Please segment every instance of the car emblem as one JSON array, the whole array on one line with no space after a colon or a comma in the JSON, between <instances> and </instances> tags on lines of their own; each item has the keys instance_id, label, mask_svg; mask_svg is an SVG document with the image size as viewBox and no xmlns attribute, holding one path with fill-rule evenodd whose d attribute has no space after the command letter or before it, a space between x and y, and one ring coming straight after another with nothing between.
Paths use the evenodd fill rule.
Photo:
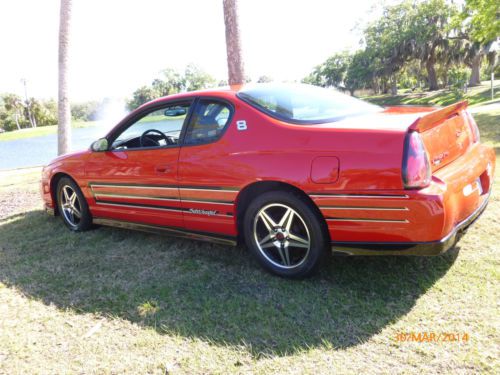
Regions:
<instances>
[{"instance_id":1,"label":"car emblem","mask_svg":"<svg viewBox=\"0 0 500 375\"><path fill-rule=\"evenodd\" d=\"M444 152L435 156L432 161L432 164L436 166L440 164L442 161L442 160L446 158L449 154L448 152Z\"/></svg>"},{"instance_id":2,"label":"car emblem","mask_svg":"<svg viewBox=\"0 0 500 375\"><path fill-rule=\"evenodd\" d=\"M241 131L247 130L247 125L245 120L240 120L236 122L237 126L237 128L240 132Z\"/></svg>"},{"instance_id":3,"label":"car emblem","mask_svg":"<svg viewBox=\"0 0 500 375\"><path fill-rule=\"evenodd\" d=\"M214 210L210 210L198 209L190 208L189 211L190 213L203 215L212 216L217 215L217 212L219 211Z\"/></svg>"}]
</instances>

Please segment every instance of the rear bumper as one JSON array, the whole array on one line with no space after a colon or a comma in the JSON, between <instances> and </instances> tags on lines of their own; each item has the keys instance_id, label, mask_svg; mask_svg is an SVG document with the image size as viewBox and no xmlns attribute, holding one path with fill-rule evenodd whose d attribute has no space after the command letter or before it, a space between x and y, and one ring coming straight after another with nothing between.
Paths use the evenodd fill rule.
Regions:
<instances>
[{"instance_id":1,"label":"rear bumper","mask_svg":"<svg viewBox=\"0 0 500 375\"><path fill-rule=\"evenodd\" d=\"M454 227L450 233L439 241L425 242L409 242L405 243L385 242L374 242L370 243L364 242L332 242L332 250L335 255L366 255L371 256L375 255L420 256L433 256L441 254L452 248L471 225L479 218L486 208L491 194L491 190L480 206L469 216Z\"/></svg>"}]
</instances>

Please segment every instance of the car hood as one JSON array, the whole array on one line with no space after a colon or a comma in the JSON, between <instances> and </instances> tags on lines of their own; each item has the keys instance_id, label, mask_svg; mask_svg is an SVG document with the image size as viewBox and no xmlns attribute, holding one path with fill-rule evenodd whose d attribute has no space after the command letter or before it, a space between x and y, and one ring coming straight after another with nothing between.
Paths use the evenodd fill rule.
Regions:
<instances>
[{"instance_id":1,"label":"car hood","mask_svg":"<svg viewBox=\"0 0 500 375\"><path fill-rule=\"evenodd\" d=\"M61 155L52 160L48 165L51 165L63 162L63 161L75 159L81 159L86 157L90 152L89 150L82 150L80 151L76 151Z\"/></svg>"}]
</instances>

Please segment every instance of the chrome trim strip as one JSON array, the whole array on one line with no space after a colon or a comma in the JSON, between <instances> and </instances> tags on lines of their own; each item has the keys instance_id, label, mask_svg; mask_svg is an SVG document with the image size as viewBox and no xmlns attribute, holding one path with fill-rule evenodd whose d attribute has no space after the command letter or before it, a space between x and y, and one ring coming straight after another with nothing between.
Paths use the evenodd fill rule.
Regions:
<instances>
[{"instance_id":1,"label":"chrome trim strip","mask_svg":"<svg viewBox=\"0 0 500 375\"><path fill-rule=\"evenodd\" d=\"M181 200L184 204L185 202L192 203L197 203L210 204L225 205L232 206L235 204L232 202L224 202L214 201L196 200L187 200L181 199Z\"/></svg>"},{"instance_id":2,"label":"chrome trim strip","mask_svg":"<svg viewBox=\"0 0 500 375\"><path fill-rule=\"evenodd\" d=\"M371 207L349 206L319 206L319 209L330 210L361 210L388 211L408 211L410 210L406 207L393 207L395 208L389 207Z\"/></svg>"},{"instance_id":3,"label":"chrome trim strip","mask_svg":"<svg viewBox=\"0 0 500 375\"><path fill-rule=\"evenodd\" d=\"M171 198L155 196L133 195L122 194L116 193L94 193L95 198L101 197L105 198L106 197L120 198L133 199L156 200L163 201L168 201L192 203L213 204L233 206L234 202L225 201L207 200L201 200L191 199L187 200L176 198ZM115 203L120 203L119 201Z\"/></svg>"},{"instance_id":4,"label":"chrome trim strip","mask_svg":"<svg viewBox=\"0 0 500 375\"><path fill-rule=\"evenodd\" d=\"M97 187L108 188L106 187L113 188L121 188L142 189L152 189L157 190L155 189L162 190L177 190L180 188L176 187L166 187L162 186L154 187L150 185L149 186L135 185L124 185L104 184L89 184L89 185L93 191L93 187Z\"/></svg>"},{"instance_id":5,"label":"chrome trim strip","mask_svg":"<svg viewBox=\"0 0 500 375\"><path fill-rule=\"evenodd\" d=\"M234 215L231 213L224 214L218 213L211 214L207 215L189 211L193 208L188 208L182 207L176 208L156 206L152 206L128 203L112 203L108 202L96 201L96 205L101 205L121 207L128 208L148 209L164 211L177 212L181 212L185 214L199 215L208 217L215 216L223 217L228 218L226 217L231 217Z\"/></svg>"},{"instance_id":6,"label":"chrome trim strip","mask_svg":"<svg viewBox=\"0 0 500 375\"><path fill-rule=\"evenodd\" d=\"M233 193L237 193L240 191L234 190L215 189L199 188L185 188L179 187L179 190L188 191L203 191L218 192Z\"/></svg>"},{"instance_id":7,"label":"chrome trim strip","mask_svg":"<svg viewBox=\"0 0 500 375\"><path fill-rule=\"evenodd\" d=\"M371 195L339 194L310 194L309 196L312 198L358 198L367 199L374 198L376 199L380 198L385 199L398 198L403 199L407 199L410 197L407 195Z\"/></svg>"},{"instance_id":8,"label":"chrome trim strip","mask_svg":"<svg viewBox=\"0 0 500 375\"><path fill-rule=\"evenodd\" d=\"M139 205L134 205L123 203L125 204L117 203L112 203L96 201L96 204L101 205L113 206L130 208L149 209L165 211L178 212L182 212L183 210L180 206L179 209L167 208L155 207Z\"/></svg>"},{"instance_id":9,"label":"chrome trim strip","mask_svg":"<svg viewBox=\"0 0 500 375\"><path fill-rule=\"evenodd\" d=\"M409 221L405 219L403 220L382 219L375 219L355 218L326 218L327 221L345 221L366 222L373 222L394 223L409 223Z\"/></svg>"},{"instance_id":10,"label":"chrome trim strip","mask_svg":"<svg viewBox=\"0 0 500 375\"><path fill-rule=\"evenodd\" d=\"M239 190L235 188L213 187L214 188L203 186L198 187L194 186L187 186L183 187L182 185L176 186L149 185L129 184L125 183L121 184L117 183L94 183L90 182L89 185L92 190L94 186L104 188L108 187L113 188L120 188L143 189L149 189L174 190L197 191L225 192L239 193Z\"/></svg>"},{"instance_id":11,"label":"chrome trim strip","mask_svg":"<svg viewBox=\"0 0 500 375\"><path fill-rule=\"evenodd\" d=\"M94 193L94 196L97 197L101 196L102 197L110 197L119 198L136 199L153 200L170 201L175 201L180 202L180 199L176 198L156 197L152 196L132 195L121 194L107 193Z\"/></svg>"}]
</instances>

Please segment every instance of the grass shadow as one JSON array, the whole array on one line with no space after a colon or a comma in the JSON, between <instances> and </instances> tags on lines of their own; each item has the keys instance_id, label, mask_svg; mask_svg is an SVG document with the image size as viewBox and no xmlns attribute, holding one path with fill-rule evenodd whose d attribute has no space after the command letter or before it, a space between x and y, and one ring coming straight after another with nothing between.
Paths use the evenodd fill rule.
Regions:
<instances>
[{"instance_id":1,"label":"grass shadow","mask_svg":"<svg viewBox=\"0 0 500 375\"><path fill-rule=\"evenodd\" d=\"M446 273L456 259L458 249L436 258L396 258L340 257L332 259L316 277L301 281L290 281L269 275L260 269L242 248L235 249L216 245L103 227L86 233L70 233L58 219L48 218L42 211L32 211L0 222L0 282L18 289L28 297L55 305L61 309L123 318L146 327L153 327L160 333L174 333L186 337L202 339L220 345L243 346L256 358L262 355L286 355L312 347L327 346L343 348L360 344L409 312L418 298Z\"/></svg>"}]
</instances>

